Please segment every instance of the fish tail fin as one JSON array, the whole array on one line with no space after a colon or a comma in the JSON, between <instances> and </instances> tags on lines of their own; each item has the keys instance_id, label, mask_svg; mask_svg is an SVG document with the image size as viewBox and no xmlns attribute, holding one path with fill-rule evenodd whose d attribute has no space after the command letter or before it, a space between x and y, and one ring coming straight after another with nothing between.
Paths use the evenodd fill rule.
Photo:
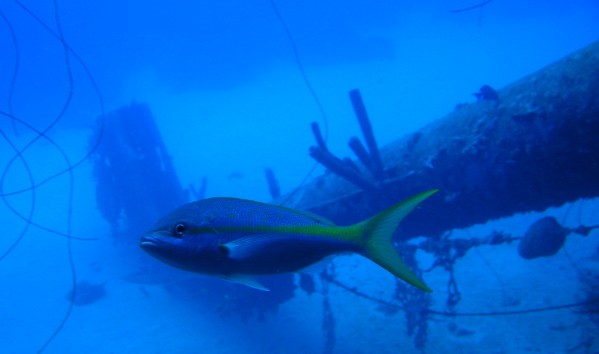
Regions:
<instances>
[{"instance_id":1,"label":"fish tail fin","mask_svg":"<svg viewBox=\"0 0 599 354\"><path fill-rule=\"evenodd\" d=\"M418 288L427 292L432 292L432 290L410 270L408 266L404 263L391 241L394 232L402 220L420 203L439 190L434 189L416 195L387 209L365 221L361 222L355 226L361 229L361 237L366 257L404 281Z\"/></svg>"}]
</instances>

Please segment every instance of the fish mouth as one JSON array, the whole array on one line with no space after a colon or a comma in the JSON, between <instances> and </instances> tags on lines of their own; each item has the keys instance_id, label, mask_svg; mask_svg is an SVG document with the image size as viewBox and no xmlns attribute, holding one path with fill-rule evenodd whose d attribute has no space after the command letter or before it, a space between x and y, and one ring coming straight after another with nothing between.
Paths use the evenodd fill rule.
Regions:
<instances>
[{"instance_id":1,"label":"fish mouth","mask_svg":"<svg viewBox=\"0 0 599 354\"><path fill-rule=\"evenodd\" d=\"M148 236L143 236L140 241L140 247L143 249L155 249L160 247L159 241L156 237Z\"/></svg>"}]
</instances>

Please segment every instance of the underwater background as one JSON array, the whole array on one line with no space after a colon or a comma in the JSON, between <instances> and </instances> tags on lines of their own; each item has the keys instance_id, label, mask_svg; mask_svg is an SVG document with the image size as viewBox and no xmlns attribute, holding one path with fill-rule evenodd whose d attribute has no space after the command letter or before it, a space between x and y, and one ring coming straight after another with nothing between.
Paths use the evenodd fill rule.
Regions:
<instances>
[{"instance_id":1,"label":"underwater background","mask_svg":"<svg viewBox=\"0 0 599 354\"><path fill-rule=\"evenodd\" d=\"M0 304L0 353L101 353L137 352L142 353L597 353L599 328L599 161L597 145L578 138L551 140L555 130L552 109L526 97L559 90L581 99L558 109L567 128L592 141L599 133L598 66L572 74L567 63L599 57L599 4L596 0L556 1L276 1L101 1L7 1L0 2ZM423 204L397 233L394 245L434 292L430 294L409 287L364 257L342 254L308 274L286 274L264 279L270 292L174 269L140 250L139 239L157 219L185 202L219 196L242 198L313 211L344 225L362 220L411 195L436 187L442 192ZM346 140L364 134L347 93L359 88L385 167L380 176L363 166ZM469 145L417 160L404 153L414 146L412 157L469 134L480 137L476 150L481 162L456 171L448 168L471 152ZM494 140L514 145L511 134L536 137L547 149L523 143L528 160L490 159ZM545 88L542 74L527 81L530 85L509 86L576 51L559 66L572 78ZM510 105L527 108L525 113L511 115L509 127L477 113L510 111ZM497 191L519 190L527 185L539 186L537 197L503 200ZM332 154L342 169L314 161L314 145ZM466 207L442 209L441 201L451 204L470 192ZM555 155L556 170L535 170L537 159L551 165ZM459 122L474 116L482 123L472 126ZM404 170L427 177L414 182ZM434 129L441 118L452 128ZM397 181L415 190L398 192ZM316 141L315 121L325 141ZM352 156L353 165L336 157ZM503 173L504 161L515 173Z\"/></svg>"}]
</instances>

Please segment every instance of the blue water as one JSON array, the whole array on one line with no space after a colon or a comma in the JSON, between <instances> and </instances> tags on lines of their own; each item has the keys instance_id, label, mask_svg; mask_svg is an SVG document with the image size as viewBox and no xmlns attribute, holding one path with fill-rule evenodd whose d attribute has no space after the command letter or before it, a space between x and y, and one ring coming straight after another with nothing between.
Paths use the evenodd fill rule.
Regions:
<instances>
[{"instance_id":1,"label":"blue water","mask_svg":"<svg viewBox=\"0 0 599 354\"><path fill-rule=\"evenodd\" d=\"M584 279L597 278L599 263L597 230L586 237L571 234L562 250L554 256L529 261L518 256L516 243L477 247L455 262L454 275L462 297L453 312L485 314L545 309L535 313L469 316L430 315L426 323L426 338L410 333L404 310L397 310L396 281L386 272L360 256L339 256L324 268L339 284L314 272L314 291L297 274L275 280L272 294L171 269L139 250L136 242L148 226L133 224L132 218L164 212L146 199L167 188L141 166L128 165L110 180L121 187L98 193L99 178L98 125L103 115L132 104L147 104L168 154L159 155L172 166L181 189L199 189L203 178L207 179L205 197L224 196L271 201L263 170L272 167L284 194L300 185L314 165L307 148L315 143L309 125L316 120L327 133L327 146L339 156L353 156L346 144L348 137L361 134L346 92L359 87L381 147L451 112L458 103L475 101L474 93L485 83L499 89L599 39L599 2L590 0L564 2L496 0L474 9L456 12L476 4L468 1L302 1L268 1L162 2L7 1L0 3L0 192L2 199L0 206L0 353L101 353L400 353L527 353L599 353L599 320L584 306L561 309L550 308L586 301L591 286ZM454 238L477 239L498 231L520 237L540 216L553 215L563 226L599 225L599 202L586 199L543 212L515 216L452 232ZM449 272L439 267L422 276L435 292L428 298L430 309L445 313ZM143 140L153 133L145 125L120 131ZM417 252L418 261L424 270L435 262L428 253ZM79 299L71 298L73 283L84 281L96 287L79 289ZM184 197L167 194L154 204L163 207ZM119 150L117 156L143 156L147 151ZM130 213L109 205L120 197ZM117 143L104 134L99 147ZM110 224L105 213L114 212L118 224ZM319 165L309 179L326 173Z\"/></svg>"}]
</instances>

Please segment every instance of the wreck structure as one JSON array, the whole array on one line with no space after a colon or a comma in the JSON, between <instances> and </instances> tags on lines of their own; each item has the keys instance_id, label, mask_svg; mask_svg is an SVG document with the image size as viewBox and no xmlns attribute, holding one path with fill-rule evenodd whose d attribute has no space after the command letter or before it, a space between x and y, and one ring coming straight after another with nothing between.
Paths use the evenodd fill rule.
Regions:
<instances>
[{"instance_id":1,"label":"wreck structure","mask_svg":"<svg viewBox=\"0 0 599 354\"><path fill-rule=\"evenodd\" d=\"M418 273L423 271L417 263L416 251L420 249L432 255L436 261L427 271L440 267L448 272L446 311L432 310L430 297L397 281L393 301L382 300L341 282L327 270L319 275L324 284L333 284L367 300L382 304L384 308L404 312L407 335L413 337L415 349L423 351L427 341L428 319L432 316L453 318L457 316L489 316L521 314L565 308L597 306L597 294L590 291L586 302L554 307L490 313L461 314L454 310L461 300L461 293L455 275L455 263L473 248L483 245L497 245L519 241L519 255L525 259L552 256L560 250L568 233L576 233L585 236L598 226L581 225L571 230L544 218L534 223L524 237L495 232L481 239L455 239L451 237L453 230L524 212L544 210L583 198L598 197L599 191L599 41L588 46L500 90L484 85L476 96L478 102L457 105L454 111L414 133L406 136L378 150L365 108L358 90L350 91L350 99L364 136L365 147L356 136L349 139L349 145L358 159L338 158L329 150L317 124L311 124L317 145L310 148L310 155L327 168L328 172L286 195L275 199L274 203L310 211L328 218L340 225L348 225L361 221L394 204L422 191L438 188L441 192L430 198L402 222L395 236L396 245L409 267ZM427 236L419 245L402 242L419 236ZM334 332L334 326L327 327L323 318L323 329Z\"/></svg>"},{"instance_id":2,"label":"wreck structure","mask_svg":"<svg viewBox=\"0 0 599 354\"><path fill-rule=\"evenodd\" d=\"M588 46L498 91L498 99L458 105L453 112L420 130L382 148L380 154L384 170L381 179L364 164L322 158L322 142L315 130L318 146L312 148L311 154L331 171L277 201L286 200L286 205L323 215L339 224L350 224L364 219L383 209L416 193L433 188L442 190L402 222L397 240L421 236L438 236L447 230L461 228L521 212L538 211L582 198L597 197L599 191L599 41ZM357 184L348 173L360 176ZM362 112L353 104L359 119ZM355 92L351 91L351 99L355 104ZM360 154L352 147L361 162ZM356 137L349 143L355 145Z\"/></svg>"}]
</instances>

